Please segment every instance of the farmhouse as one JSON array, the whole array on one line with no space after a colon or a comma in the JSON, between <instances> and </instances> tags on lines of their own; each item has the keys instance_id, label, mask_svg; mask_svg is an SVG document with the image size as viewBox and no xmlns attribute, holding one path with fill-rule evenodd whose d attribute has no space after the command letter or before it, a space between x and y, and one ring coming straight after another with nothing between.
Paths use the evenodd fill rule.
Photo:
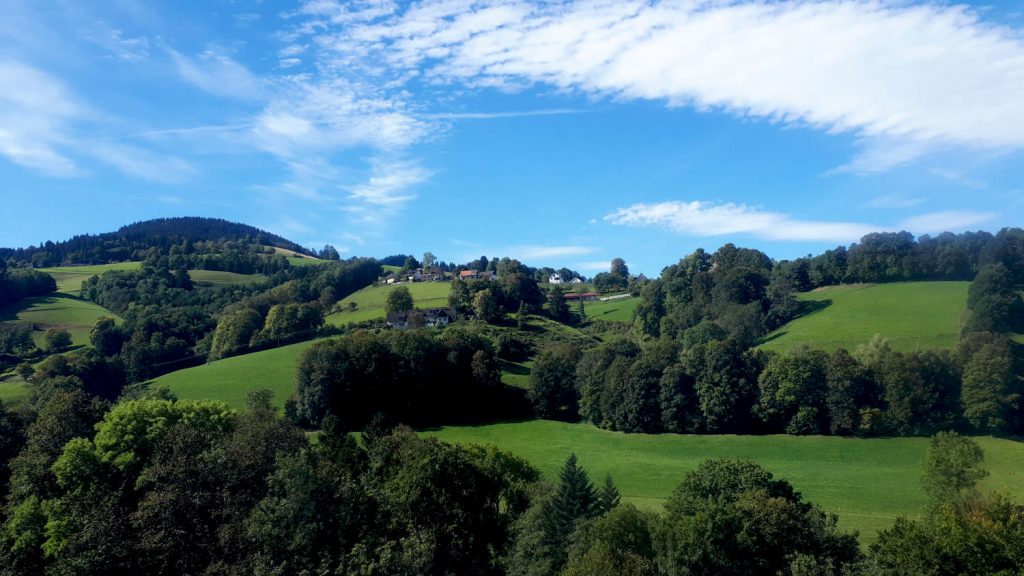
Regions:
<instances>
[{"instance_id":1,"label":"farmhouse","mask_svg":"<svg viewBox=\"0 0 1024 576\"><path fill-rule=\"evenodd\" d=\"M466 270L459 272L459 278L463 280L473 279L496 280L496 274L492 271Z\"/></svg>"},{"instance_id":2,"label":"farmhouse","mask_svg":"<svg viewBox=\"0 0 1024 576\"><path fill-rule=\"evenodd\" d=\"M564 281L559 273L556 272L549 275L548 283L553 284L560 284Z\"/></svg>"},{"instance_id":3,"label":"farmhouse","mask_svg":"<svg viewBox=\"0 0 1024 576\"><path fill-rule=\"evenodd\" d=\"M389 328L403 329L421 327L444 327L456 320L456 315L454 309L445 307L445 308L416 309L408 311L396 312L388 312L386 319L386 323Z\"/></svg>"}]
</instances>

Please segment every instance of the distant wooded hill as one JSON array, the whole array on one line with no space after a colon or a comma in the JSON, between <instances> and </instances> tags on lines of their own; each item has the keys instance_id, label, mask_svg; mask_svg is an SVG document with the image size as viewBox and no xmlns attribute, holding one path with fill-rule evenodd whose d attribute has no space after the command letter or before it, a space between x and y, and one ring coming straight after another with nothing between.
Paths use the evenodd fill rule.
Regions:
<instances>
[{"instance_id":1,"label":"distant wooded hill","mask_svg":"<svg viewBox=\"0 0 1024 576\"><path fill-rule=\"evenodd\" d=\"M74 264L90 264L130 260L141 260L145 251L154 247L165 251L169 246L186 242L217 241L239 241L283 248L311 256L311 251L287 239L252 226L215 218L193 217L176 217L150 220L129 224L116 231L94 235L79 235L65 241L58 242L48 241L38 246L30 246L26 248L0 248L0 260L13 260L38 267Z\"/></svg>"}]
</instances>

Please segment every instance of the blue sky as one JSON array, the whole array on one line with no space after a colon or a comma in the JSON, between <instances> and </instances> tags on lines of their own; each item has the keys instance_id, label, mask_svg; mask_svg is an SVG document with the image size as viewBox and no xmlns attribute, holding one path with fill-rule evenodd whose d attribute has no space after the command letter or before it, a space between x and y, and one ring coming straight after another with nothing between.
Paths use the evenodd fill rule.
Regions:
<instances>
[{"instance_id":1,"label":"blue sky","mask_svg":"<svg viewBox=\"0 0 1024 576\"><path fill-rule=\"evenodd\" d=\"M591 275L623 256L634 270L653 274L699 246L714 249L726 242L761 248L776 258L792 257L855 241L866 231L905 229L918 234L1019 226L1024 207L1024 11L1019 2L973 4L844 1L796 2L543 2L235 1L181 2L0 0L0 197L4 214L0 245L19 246L115 229L124 223L161 216L204 215L251 223L315 248L329 242L348 256L431 252L449 262L505 254L535 265L567 266Z\"/></svg>"}]
</instances>

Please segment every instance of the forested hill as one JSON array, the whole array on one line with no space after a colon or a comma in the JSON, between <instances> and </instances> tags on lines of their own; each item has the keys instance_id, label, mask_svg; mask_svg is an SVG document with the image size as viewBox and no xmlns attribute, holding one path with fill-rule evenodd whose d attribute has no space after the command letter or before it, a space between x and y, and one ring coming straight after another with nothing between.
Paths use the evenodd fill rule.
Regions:
<instances>
[{"instance_id":1,"label":"forested hill","mask_svg":"<svg viewBox=\"0 0 1024 576\"><path fill-rule=\"evenodd\" d=\"M144 251L156 247L164 251L170 246L184 242L219 241L239 241L283 248L305 254L312 254L309 250L287 239L252 226L215 218L193 217L177 217L156 219L129 224L116 231L94 235L79 235L65 241L56 242L48 241L40 245L23 248L0 248L0 259L5 260L11 259L36 266L99 263L114 261L141 260Z\"/></svg>"}]
</instances>

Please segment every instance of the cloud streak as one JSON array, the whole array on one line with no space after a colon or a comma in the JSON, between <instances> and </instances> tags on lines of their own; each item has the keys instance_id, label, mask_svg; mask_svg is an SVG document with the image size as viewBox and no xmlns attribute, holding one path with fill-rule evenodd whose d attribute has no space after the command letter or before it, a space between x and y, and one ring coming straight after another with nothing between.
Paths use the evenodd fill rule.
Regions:
<instances>
[{"instance_id":1,"label":"cloud streak","mask_svg":"<svg viewBox=\"0 0 1024 576\"><path fill-rule=\"evenodd\" d=\"M615 210L604 217L605 221L615 225L659 228L685 235L703 237L730 235L749 235L760 239L773 241L826 242L853 242L872 232L906 230L917 233L933 233L961 230L993 220L997 215L986 212L962 211L947 211L924 214L903 220L895 226L882 226L864 223L835 221L805 220L782 213L769 211L743 204L696 201L669 201L657 203L640 203Z\"/></svg>"},{"instance_id":2,"label":"cloud streak","mask_svg":"<svg viewBox=\"0 0 1024 576\"><path fill-rule=\"evenodd\" d=\"M564 91L622 100L648 100L840 133L853 133L865 150L842 169L858 173L885 170L938 148L1020 149L1024 141L1024 47L1019 30L991 25L967 7L932 4L907 4L876 1L718 2L623 2L577 1L534 3L511 0L475 3L430 1L401 5L389 2L345 3L318 0L306 3L300 12L309 18L295 34L309 33L331 67L353 69L404 85L414 78L427 83L517 90L540 83Z\"/></svg>"}]
</instances>

